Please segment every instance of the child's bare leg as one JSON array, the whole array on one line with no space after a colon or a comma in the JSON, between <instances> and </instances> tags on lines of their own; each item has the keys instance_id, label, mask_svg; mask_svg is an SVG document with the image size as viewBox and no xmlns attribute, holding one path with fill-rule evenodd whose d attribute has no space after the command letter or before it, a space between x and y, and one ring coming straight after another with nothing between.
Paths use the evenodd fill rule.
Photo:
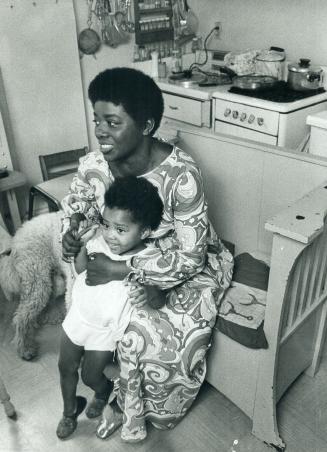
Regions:
<instances>
[{"instance_id":1,"label":"child's bare leg","mask_svg":"<svg viewBox=\"0 0 327 452\"><path fill-rule=\"evenodd\" d=\"M103 409L108 400L114 384L106 378L103 372L106 366L113 358L113 353L109 351L85 351L81 375L83 382L95 392L95 396L89 405L86 411L86 415L90 418L96 417L102 414Z\"/></svg>"},{"instance_id":2,"label":"child's bare leg","mask_svg":"<svg viewBox=\"0 0 327 452\"><path fill-rule=\"evenodd\" d=\"M60 345L60 352L58 365L60 373L60 381L64 407L64 416L73 416L76 410L76 390L79 377L78 372L81 359L84 351L83 347L75 345L67 336L64 330L62 330Z\"/></svg>"},{"instance_id":3,"label":"child's bare leg","mask_svg":"<svg viewBox=\"0 0 327 452\"><path fill-rule=\"evenodd\" d=\"M60 354L58 366L59 365L61 390L64 404L63 416L59 422L56 432L58 438L65 439L71 435L75 430L77 426L77 419L79 415L84 409L87 402L85 398L80 396L76 396L76 391L78 380L78 370L82 355L84 351L83 347L73 344L64 331L63 329L60 344Z\"/></svg>"}]
</instances>

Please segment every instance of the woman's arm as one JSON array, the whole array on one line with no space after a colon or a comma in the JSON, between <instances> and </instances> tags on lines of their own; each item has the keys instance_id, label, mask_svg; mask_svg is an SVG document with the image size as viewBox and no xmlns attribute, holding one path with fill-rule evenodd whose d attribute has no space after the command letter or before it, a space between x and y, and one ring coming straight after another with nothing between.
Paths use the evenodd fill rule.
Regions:
<instances>
[{"instance_id":1,"label":"woman's arm","mask_svg":"<svg viewBox=\"0 0 327 452\"><path fill-rule=\"evenodd\" d=\"M95 285L104 284L108 282L116 280L121 281L130 273L130 269L127 266L125 261L112 261L109 257L102 253L92 253L89 257L86 268L87 274L88 285Z\"/></svg>"},{"instance_id":2,"label":"woman's arm","mask_svg":"<svg viewBox=\"0 0 327 452\"><path fill-rule=\"evenodd\" d=\"M204 195L202 176L196 167L192 167L182 173L177 179L170 194L171 210L174 215L174 234L166 240L157 240L157 248L148 248L142 255L134 256L128 264L135 273L135 280L146 285L156 285L162 289L167 289L183 282L203 270L206 261L207 249L207 242L209 231L209 225L207 213L207 205Z\"/></svg>"},{"instance_id":3,"label":"woman's arm","mask_svg":"<svg viewBox=\"0 0 327 452\"><path fill-rule=\"evenodd\" d=\"M104 201L104 194L110 182L109 177L109 168L101 153L96 152L89 152L86 156L81 158L78 170L72 181L69 192L63 199L61 203L64 213L62 232L63 235L70 227L70 220L73 214L82 214L84 218L94 223L98 220Z\"/></svg>"}]
</instances>

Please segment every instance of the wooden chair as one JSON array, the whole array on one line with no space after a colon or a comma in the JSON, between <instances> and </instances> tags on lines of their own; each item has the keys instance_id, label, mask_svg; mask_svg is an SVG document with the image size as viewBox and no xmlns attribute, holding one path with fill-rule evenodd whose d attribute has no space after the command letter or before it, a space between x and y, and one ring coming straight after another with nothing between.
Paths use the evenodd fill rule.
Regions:
<instances>
[{"instance_id":1,"label":"wooden chair","mask_svg":"<svg viewBox=\"0 0 327 452\"><path fill-rule=\"evenodd\" d=\"M46 182L59 177L75 173L78 167L80 157L87 155L88 149L86 145L85 147L66 151L39 156L40 165L43 179L44 182L31 187L29 197L29 204L28 219L33 218L34 208L34 200L35 196L41 196L47 203L50 211L58 211L60 208L60 200L57 196L56 190L52 190L52 186L55 186Z\"/></svg>"}]
</instances>

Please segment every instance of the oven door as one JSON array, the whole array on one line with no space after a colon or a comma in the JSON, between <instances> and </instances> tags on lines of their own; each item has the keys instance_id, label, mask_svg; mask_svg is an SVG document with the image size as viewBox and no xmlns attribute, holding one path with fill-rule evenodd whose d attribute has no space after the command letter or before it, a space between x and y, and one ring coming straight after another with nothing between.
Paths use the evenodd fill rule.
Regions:
<instances>
[{"instance_id":1,"label":"oven door","mask_svg":"<svg viewBox=\"0 0 327 452\"><path fill-rule=\"evenodd\" d=\"M239 126L223 122L224 121L215 120L215 133L219 133L231 135L235 137L244 138L266 144L277 145L277 137L246 128Z\"/></svg>"}]
</instances>

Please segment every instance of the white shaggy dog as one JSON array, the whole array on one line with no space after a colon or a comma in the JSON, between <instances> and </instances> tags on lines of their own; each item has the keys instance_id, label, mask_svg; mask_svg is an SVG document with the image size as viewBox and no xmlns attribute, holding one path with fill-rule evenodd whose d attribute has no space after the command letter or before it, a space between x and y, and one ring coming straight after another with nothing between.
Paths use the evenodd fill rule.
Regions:
<instances>
[{"instance_id":1,"label":"white shaggy dog","mask_svg":"<svg viewBox=\"0 0 327 452\"><path fill-rule=\"evenodd\" d=\"M17 342L18 352L23 359L30 360L38 354L35 340L35 330L39 316L53 298L66 293L65 303L67 309L70 304L70 295L72 282L71 265L62 261L62 246L60 242L60 233L62 212L57 212L40 215L25 223L18 230L7 246L8 252L0 256L0 285L7 299L11 300L18 298L19 303L13 319L16 333L15 338Z\"/></svg>"}]
</instances>

